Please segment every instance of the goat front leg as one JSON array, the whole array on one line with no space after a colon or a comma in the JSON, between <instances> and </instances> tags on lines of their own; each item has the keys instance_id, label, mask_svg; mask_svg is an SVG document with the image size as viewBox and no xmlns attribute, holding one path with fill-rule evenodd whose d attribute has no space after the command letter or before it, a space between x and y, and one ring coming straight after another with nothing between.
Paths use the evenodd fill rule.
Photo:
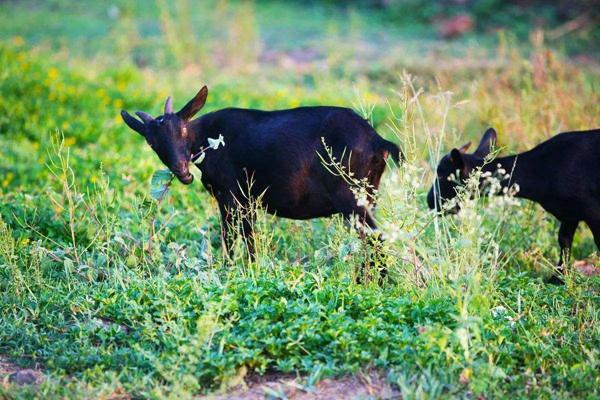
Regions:
<instances>
[{"instance_id":1,"label":"goat front leg","mask_svg":"<svg viewBox=\"0 0 600 400\"><path fill-rule=\"evenodd\" d=\"M235 238L234 220L231 208L224 203L219 201L219 207L221 215L221 240L222 248L224 256L231 260L233 259L233 246Z\"/></svg>"},{"instance_id":2,"label":"goat front leg","mask_svg":"<svg viewBox=\"0 0 600 400\"><path fill-rule=\"evenodd\" d=\"M369 271L379 270L379 276L378 281L380 284L387 275L387 269L384 265L383 252L383 240L375 222L371 214L367 208L359 206L354 206L351 212L344 213L345 220L352 222L354 215L358 221L358 226L355 226L361 239L367 243L368 251L368 269L365 262L361 267L361 270L356 279L358 283L362 283L362 276L367 275Z\"/></svg>"},{"instance_id":3,"label":"goat front leg","mask_svg":"<svg viewBox=\"0 0 600 400\"><path fill-rule=\"evenodd\" d=\"M560 258L558 264L557 272L552 276L548 282L552 284L564 284L563 275L564 277L564 265L569 263L570 253L574 235L578 226L579 221L561 221L561 223L558 234L558 242L560 249Z\"/></svg>"}]
</instances>

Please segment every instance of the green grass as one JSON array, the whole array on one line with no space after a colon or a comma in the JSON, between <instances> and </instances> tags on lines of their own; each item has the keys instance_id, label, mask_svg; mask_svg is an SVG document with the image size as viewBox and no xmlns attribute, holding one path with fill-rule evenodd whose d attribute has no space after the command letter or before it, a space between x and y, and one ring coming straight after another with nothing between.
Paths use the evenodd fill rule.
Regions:
<instances>
[{"instance_id":1,"label":"green grass","mask_svg":"<svg viewBox=\"0 0 600 400\"><path fill-rule=\"evenodd\" d=\"M40 5L2 4L0 36L0 244L0 351L23 365L41 361L49 377L38 389L0 384L0 398L105 397L124 392L141 397L186 397L229 387L246 374L299 373L311 384L321 378L355 373L368 368L378 369L408 398L484 397L489 398L594 398L599 396L600 280L570 273L563 288L542 283L557 257L555 221L536 205L507 198L466 198L459 216L437 219L426 208L424 196L431 182L431 167L443 151L479 136L489 124L497 128L504 151L523 150L562 130L584 129L599 126L598 66L577 67L546 43L524 44L507 36L466 39L447 48L432 35L429 39L445 52L433 57L412 46L411 35L390 25L385 15L371 10L349 10L354 19L349 38L338 46L337 15L329 28L321 22L336 14L334 6L311 6L295 31L279 35L280 24L293 17L296 7L267 2L238 8L234 2L208 13L193 12L175 30L206 21L209 28L200 47L192 40L175 50L167 48L170 17L159 18L160 2L145 9L116 2L136 28L128 32L126 19L110 20L103 5L76 6L60 1ZM366 256L364 243L337 218L300 222L260 215L257 228L258 259L249 264L239 242L234 260L226 264L221 258L217 205L199 185L173 185L168 200L158 205L149 195L150 177L160 162L138 135L128 130L117 116L121 108L157 113L168 93L180 105L204 82L210 89L207 111L229 106L275 109L305 104L338 104L371 111L370 117L377 130L402 146L408 162L386 171L379 195L378 222L388 238L384 250L391 277L385 284L355 285L355 272ZM261 49L248 50L243 43L255 43L286 52L291 43L316 47L327 59L326 70L318 62L300 70L260 60ZM356 41L370 40L383 32L407 43L408 54L392 54L385 45L376 46L375 62L365 67L349 62ZM589 232L583 230L576 238L575 257L583 258L596 250ZM195 48L208 59L196 63L186 59L186 51ZM417 76L409 77L402 69L411 65L404 58L418 61ZM152 254L146 251L152 220L156 220ZM219 35L249 41L223 47ZM493 63L478 64L480 54L493 54ZM135 55L148 56L149 65L136 65ZM186 15L184 1L174 15ZM418 25L415 32L427 32L427 26Z\"/></svg>"}]
</instances>

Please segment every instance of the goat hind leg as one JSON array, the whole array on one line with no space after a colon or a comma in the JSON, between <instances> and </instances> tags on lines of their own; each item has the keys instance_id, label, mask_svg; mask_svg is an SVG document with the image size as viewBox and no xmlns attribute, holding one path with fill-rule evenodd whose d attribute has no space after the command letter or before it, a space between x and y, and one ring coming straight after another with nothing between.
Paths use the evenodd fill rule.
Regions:
<instances>
[{"instance_id":1,"label":"goat hind leg","mask_svg":"<svg viewBox=\"0 0 600 400\"><path fill-rule=\"evenodd\" d=\"M561 221L561 223L558 234L558 243L560 247L560 260L559 258L557 273L553 274L553 275L548 282L552 284L563 284L564 264L569 263L570 252L574 235L578 225L579 221Z\"/></svg>"},{"instance_id":2,"label":"goat hind leg","mask_svg":"<svg viewBox=\"0 0 600 400\"><path fill-rule=\"evenodd\" d=\"M358 224L354 226L362 240L366 242L368 249L368 255L367 253L369 267L368 270L365 262L361 267L361 270L357 277L357 282L361 284L362 276L369 272L379 268L379 283L387 276L387 270L384 266L382 254L383 254L382 248L383 240L375 222L370 212L367 208L353 204L351 211L343 213L345 218L352 223L356 217Z\"/></svg>"},{"instance_id":3,"label":"goat hind leg","mask_svg":"<svg viewBox=\"0 0 600 400\"><path fill-rule=\"evenodd\" d=\"M253 210L244 210L246 214L242 216L242 235L247 248L250 260L254 262L256 255L256 246L254 234L254 225L256 216Z\"/></svg>"},{"instance_id":4,"label":"goat hind leg","mask_svg":"<svg viewBox=\"0 0 600 400\"><path fill-rule=\"evenodd\" d=\"M600 251L600 220L595 220L591 221L586 221L586 223L589 227L592 232L594 239L594 240L599 251Z\"/></svg>"}]
</instances>

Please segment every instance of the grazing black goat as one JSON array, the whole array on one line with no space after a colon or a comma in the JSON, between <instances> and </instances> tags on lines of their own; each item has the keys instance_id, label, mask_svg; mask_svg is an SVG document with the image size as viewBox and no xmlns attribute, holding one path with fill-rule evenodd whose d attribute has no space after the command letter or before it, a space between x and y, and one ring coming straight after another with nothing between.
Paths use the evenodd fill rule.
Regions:
<instances>
[{"instance_id":1,"label":"grazing black goat","mask_svg":"<svg viewBox=\"0 0 600 400\"><path fill-rule=\"evenodd\" d=\"M242 232L250 254L254 254L253 231L254 214L246 208L251 198L259 198L266 211L281 217L295 219L307 219L330 216L339 212L346 218L356 215L360 222L374 230L376 227L369 210L357 201L348 183L341 177L332 173L323 164L321 157L328 159L326 145L335 158L357 179L366 179L373 190L378 188L388 154L398 163L401 155L398 146L384 139L362 118L350 109L337 107L306 107L276 111L229 108L206 114L197 119L191 118L205 105L208 89L204 87L180 110L174 113L170 96L165 104L164 115L154 118L143 112L136 112L141 121L122 110L121 116L129 127L142 135L164 163L182 183L189 184L194 180L189 168L191 158L207 146L207 139L223 135L225 146L215 151L208 152L199 167L202 173L202 183L218 202L222 219L222 238L227 252L231 253L233 238L231 231L234 215L242 215ZM235 213L243 207L245 212Z\"/></svg>"},{"instance_id":2,"label":"grazing black goat","mask_svg":"<svg viewBox=\"0 0 600 400\"><path fill-rule=\"evenodd\" d=\"M479 168L484 172L494 173L501 168L511 176L501 182L501 188L512 187L517 188L516 196L537 202L547 211L556 217L560 223L558 241L561 251L557 274L549 282L557 284L562 283L563 265L568 259L574 234L580 221L584 221L592 231L596 245L600 250L600 130L561 133L530 150L519 154L497 158L488 163L483 162L496 142L497 134L491 127L485 133L476 151L471 154L465 153L470 143L458 149L454 149L442 158L437 168L437 178L428 194L427 202L430 208L440 210L442 204L455 197L457 187L466 180L473 170ZM453 173L458 178L452 180Z\"/></svg>"}]
</instances>

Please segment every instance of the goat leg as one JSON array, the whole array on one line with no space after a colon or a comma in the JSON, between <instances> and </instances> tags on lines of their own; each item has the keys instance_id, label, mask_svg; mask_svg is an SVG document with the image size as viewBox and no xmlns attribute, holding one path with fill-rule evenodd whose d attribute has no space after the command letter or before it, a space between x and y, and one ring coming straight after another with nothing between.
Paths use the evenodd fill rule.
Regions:
<instances>
[{"instance_id":1,"label":"goat leg","mask_svg":"<svg viewBox=\"0 0 600 400\"><path fill-rule=\"evenodd\" d=\"M549 280L548 283L555 284L564 284L563 275L564 277L564 265L569 263L570 252L574 235L578 225L579 221L561 221L561 223L558 234L558 243L560 247L560 257L557 270Z\"/></svg>"},{"instance_id":2,"label":"goat leg","mask_svg":"<svg viewBox=\"0 0 600 400\"><path fill-rule=\"evenodd\" d=\"M387 269L383 267L382 246L383 240L375 222L371 214L367 208L361 206L353 205L352 211L343 213L346 220L351 221L354 215L358 220L358 226L355 227L359 233L360 237L367 245L368 251L367 255L368 261L368 267L366 262L362 264L361 269L356 278L357 283L362 283L363 276L366 278L369 272L379 269L378 283L382 283L387 274Z\"/></svg>"},{"instance_id":3,"label":"goat leg","mask_svg":"<svg viewBox=\"0 0 600 400\"><path fill-rule=\"evenodd\" d=\"M221 215L221 240L223 251L224 256L230 260L234 259L233 258L233 246L235 238L235 230L233 225L234 219L230 209L223 203L219 202L219 207Z\"/></svg>"}]
</instances>

